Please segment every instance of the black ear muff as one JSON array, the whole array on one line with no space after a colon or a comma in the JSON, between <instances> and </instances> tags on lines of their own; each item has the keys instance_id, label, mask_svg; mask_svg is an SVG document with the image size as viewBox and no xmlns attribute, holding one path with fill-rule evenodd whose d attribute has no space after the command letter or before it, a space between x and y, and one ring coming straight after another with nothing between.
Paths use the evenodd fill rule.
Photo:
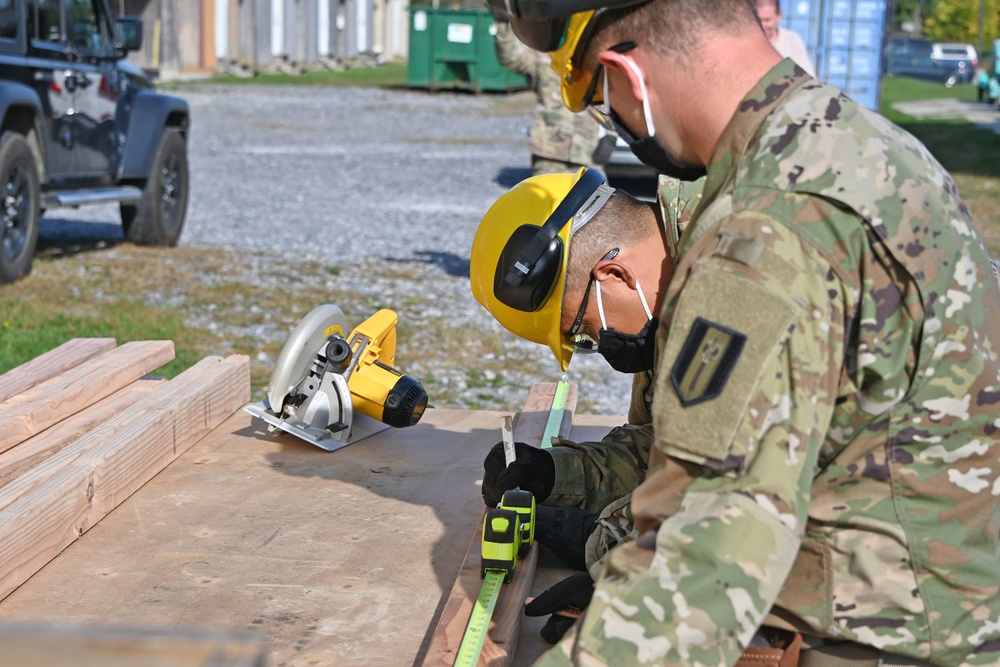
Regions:
<instances>
[{"instance_id":1,"label":"black ear muff","mask_svg":"<svg viewBox=\"0 0 1000 667\"><path fill-rule=\"evenodd\" d=\"M561 238L556 236L551 240L524 279L517 285L512 285L504 279L513 264L517 262L526 245L532 242L540 232L540 227L533 225L522 225L511 236L500 255L494 278L494 294L498 301L514 309L525 312L534 312L542 306L551 292L554 284L560 273L563 251L563 243Z\"/></svg>"},{"instance_id":2,"label":"black ear muff","mask_svg":"<svg viewBox=\"0 0 1000 667\"><path fill-rule=\"evenodd\" d=\"M562 255L562 244L558 234L572 219L606 181L603 174L595 169L585 169L581 176L541 227L523 225L517 229L506 245L498 263L494 291L499 300L513 308L527 312L532 312L542 305L552 287L552 281L559 272ZM523 296L513 296L513 292L522 289L530 294ZM514 305L535 304L530 309ZM549 283L543 285L543 274L548 276ZM546 290L539 297L538 290L544 286ZM529 233L523 230L535 230L529 239ZM554 246L553 241L560 241ZM538 270L539 276L533 275ZM513 243L518 238L518 244Z\"/></svg>"}]
</instances>

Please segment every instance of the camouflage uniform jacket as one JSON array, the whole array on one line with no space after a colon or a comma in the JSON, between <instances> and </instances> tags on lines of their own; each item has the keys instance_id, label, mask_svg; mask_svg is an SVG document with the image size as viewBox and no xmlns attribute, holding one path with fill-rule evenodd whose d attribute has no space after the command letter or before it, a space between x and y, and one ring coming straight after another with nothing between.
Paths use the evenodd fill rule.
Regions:
<instances>
[{"instance_id":1,"label":"camouflage uniform jacket","mask_svg":"<svg viewBox=\"0 0 1000 667\"><path fill-rule=\"evenodd\" d=\"M952 180L917 140L785 60L765 76L741 103L710 160L703 199L681 241L679 262L661 311L653 414L655 438L647 477L632 497L639 537L609 554L586 615L539 664L611 664L732 665L764 620L815 635L850 640L943 666L1000 664L1000 447L1000 290L990 276L989 259Z\"/></svg>"},{"instance_id":2,"label":"camouflage uniform jacket","mask_svg":"<svg viewBox=\"0 0 1000 667\"><path fill-rule=\"evenodd\" d=\"M530 149L533 156L583 166L591 166L599 137L599 125L586 113L575 114L566 109L562 102L559 77L552 68L547 54L537 52L523 45L515 36L507 23L498 23L494 44L499 63L504 67L528 77L536 95L536 109L530 132Z\"/></svg>"}]
</instances>

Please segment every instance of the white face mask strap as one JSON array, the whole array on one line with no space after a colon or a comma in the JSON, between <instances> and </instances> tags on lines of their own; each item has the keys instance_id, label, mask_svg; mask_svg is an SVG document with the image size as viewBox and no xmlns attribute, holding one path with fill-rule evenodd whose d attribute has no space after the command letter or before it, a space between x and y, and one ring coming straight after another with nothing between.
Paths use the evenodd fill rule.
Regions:
<instances>
[{"instance_id":1,"label":"white face mask strap","mask_svg":"<svg viewBox=\"0 0 1000 667\"><path fill-rule=\"evenodd\" d=\"M652 314L640 285L637 279L636 283L636 287L641 302L648 319L648 320L652 320Z\"/></svg>"},{"instance_id":2,"label":"white face mask strap","mask_svg":"<svg viewBox=\"0 0 1000 667\"><path fill-rule=\"evenodd\" d=\"M607 329L606 321L603 309L603 307L600 281L595 281L596 285L596 298L600 320L601 318L602 329Z\"/></svg>"},{"instance_id":3,"label":"white face mask strap","mask_svg":"<svg viewBox=\"0 0 1000 667\"><path fill-rule=\"evenodd\" d=\"M654 137L655 133L647 91L643 76L637 65L629 58L624 57L622 58L632 70L639 82L642 97L643 109L647 130L649 137ZM605 78L605 87L607 84L607 78ZM607 97L605 97L605 103L607 103ZM607 90L604 95L607 96Z\"/></svg>"}]
</instances>

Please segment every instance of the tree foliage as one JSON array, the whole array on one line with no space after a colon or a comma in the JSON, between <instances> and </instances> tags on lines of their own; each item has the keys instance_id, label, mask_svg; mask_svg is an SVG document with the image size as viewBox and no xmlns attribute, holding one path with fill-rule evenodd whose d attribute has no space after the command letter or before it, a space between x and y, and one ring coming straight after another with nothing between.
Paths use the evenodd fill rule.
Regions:
<instances>
[{"instance_id":1,"label":"tree foliage","mask_svg":"<svg viewBox=\"0 0 1000 667\"><path fill-rule=\"evenodd\" d=\"M934 0L925 4L924 32L927 38L933 41L956 42L978 45L979 36L980 1L983 3L983 48L988 54L994 39L1000 38L1000 0Z\"/></svg>"}]
</instances>

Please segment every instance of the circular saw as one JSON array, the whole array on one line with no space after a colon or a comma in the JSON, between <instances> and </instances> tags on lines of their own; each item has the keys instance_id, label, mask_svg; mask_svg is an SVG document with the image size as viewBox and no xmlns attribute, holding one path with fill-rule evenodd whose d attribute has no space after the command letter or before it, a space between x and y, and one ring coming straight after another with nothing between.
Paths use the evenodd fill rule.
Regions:
<instances>
[{"instance_id":1,"label":"circular saw","mask_svg":"<svg viewBox=\"0 0 1000 667\"><path fill-rule=\"evenodd\" d=\"M347 321L339 307L327 304L316 308L303 318L291 333L275 365L265 401L246 406L245 411L269 423L269 430L281 429L331 452L385 428L410 426L418 422L426 408L427 395L419 382L394 368L397 314L387 308L378 311L346 336Z\"/></svg>"}]
</instances>

